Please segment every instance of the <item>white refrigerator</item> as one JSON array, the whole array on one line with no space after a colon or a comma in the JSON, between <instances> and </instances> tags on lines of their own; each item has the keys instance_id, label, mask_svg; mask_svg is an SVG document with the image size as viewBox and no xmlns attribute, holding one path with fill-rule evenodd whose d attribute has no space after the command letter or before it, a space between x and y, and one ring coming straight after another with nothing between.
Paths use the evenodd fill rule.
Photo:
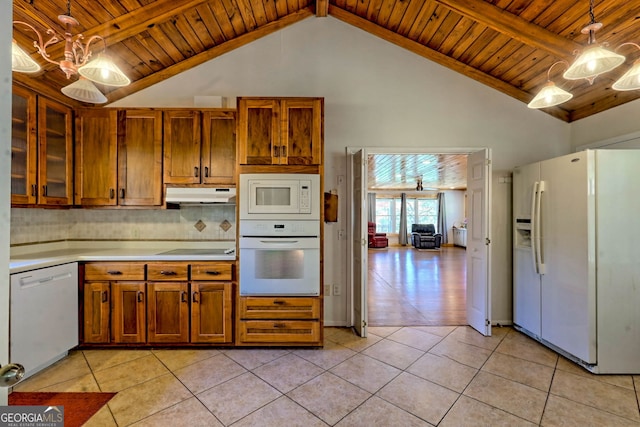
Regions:
<instances>
[{"instance_id":1,"label":"white refrigerator","mask_svg":"<svg viewBox=\"0 0 640 427\"><path fill-rule=\"evenodd\" d=\"M640 150L587 150L576 153L516 168L513 175L513 220L514 324L516 328L595 373L640 374Z\"/></svg>"}]
</instances>

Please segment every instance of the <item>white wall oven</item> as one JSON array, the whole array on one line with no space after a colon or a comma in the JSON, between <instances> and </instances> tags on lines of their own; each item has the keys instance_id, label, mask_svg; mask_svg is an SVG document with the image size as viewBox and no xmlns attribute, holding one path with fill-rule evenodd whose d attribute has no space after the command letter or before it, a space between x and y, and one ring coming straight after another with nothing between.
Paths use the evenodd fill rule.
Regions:
<instances>
[{"instance_id":1,"label":"white wall oven","mask_svg":"<svg viewBox=\"0 0 640 427\"><path fill-rule=\"evenodd\" d=\"M320 291L320 221L270 220L260 221L240 221L240 254L240 296L318 296Z\"/></svg>"},{"instance_id":2,"label":"white wall oven","mask_svg":"<svg viewBox=\"0 0 640 427\"><path fill-rule=\"evenodd\" d=\"M239 184L241 197L240 204L240 220L264 220L268 219L281 220L285 219L298 220L320 220L320 177L316 174L240 174Z\"/></svg>"}]
</instances>

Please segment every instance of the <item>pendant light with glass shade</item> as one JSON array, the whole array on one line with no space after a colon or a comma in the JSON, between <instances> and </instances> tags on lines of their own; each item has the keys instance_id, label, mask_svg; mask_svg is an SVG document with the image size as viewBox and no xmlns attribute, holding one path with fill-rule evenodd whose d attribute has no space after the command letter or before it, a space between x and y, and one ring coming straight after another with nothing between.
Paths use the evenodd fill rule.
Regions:
<instances>
[{"instance_id":1,"label":"pendant light with glass shade","mask_svg":"<svg viewBox=\"0 0 640 427\"><path fill-rule=\"evenodd\" d=\"M603 27L602 23L596 22L594 14L594 0L590 0L590 6L589 11L590 23L580 31L589 35L588 46L580 52L575 60L563 74L563 78L570 80L577 80L586 79L591 85L598 75L611 71L625 62L626 57L606 48L607 43L597 44L594 33ZM547 74L548 78L546 84L527 106L531 109L545 108L557 105L570 100L574 95L557 87L549 78L549 74L555 63L549 69ZM613 84L612 88L616 90L633 90L640 89L640 59L634 63L631 69ZM636 43L624 43L617 48L627 45L633 45L640 48Z\"/></svg>"},{"instance_id":2,"label":"pendant light with glass shade","mask_svg":"<svg viewBox=\"0 0 640 427\"><path fill-rule=\"evenodd\" d=\"M550 107L570 100L573 96L572 94L556 86L554 82L550 78L551 71L555 65L562 64L568 65L567 61L558 61L550 66L547 73L547 82L534 98L531 101L528 105L528 107L534 109Z\"/></svg>"},{"instance_id":3,"label":"pendant light with glass shade","mask_svg":"<svg viewBox=\"0 0 640 427\"><path fill-rule=\"evenodd\" d=\"M94 84L94 82L109 86L127 86L131 81L104 52L99 53L95 59L90 60L92 56L91 44L96 41L102 41L106 51L106 42L103 37L96 35L89 38L86 43L82 43L83 35L78 33L73 39L72 28L79 26L79 22L71 16L71 1L67 0L67 13L59 15L58 19L65 28L63 35L52 29L47 29L45 33L53 35L45 42L39 31L31 25L22 21L13 21L13 25L18 24L26 27L37 35L37 40L32 43L43 59L58 66L64 72L68 79L77 74L81 76L79 80L61 89L62 93L69 97L83 102L94 103L106 103L107 99ZM40 71L40 66L13 39L12 50L12 71L28 73L34 73ZM65 41L64 54L64 59L58 61L52 60L46 50L50 46L60 41Z\"/></svg>"},{"instance_id":4,"label":"pendant light with glass shade","mask_svg":"<svg viewBox=\"0 0 640 427\"><path fill-rule=\"evenodd\" d=\"M619 91L627 91L640 89L640 59L637 59L629 70L612 85L612 88ZM634 46L640 50L640 46L638 44L630 42L626 42L619 46L619 48L626 45L630 45Z\"/></svg>"}]
</instances>

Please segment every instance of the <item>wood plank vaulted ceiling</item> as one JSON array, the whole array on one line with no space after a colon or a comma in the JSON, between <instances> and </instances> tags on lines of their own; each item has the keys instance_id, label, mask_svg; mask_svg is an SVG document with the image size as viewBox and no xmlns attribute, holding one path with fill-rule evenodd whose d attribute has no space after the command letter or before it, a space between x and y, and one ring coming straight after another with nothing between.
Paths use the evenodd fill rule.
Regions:
<instances>
[{"instance_id":1,"label":"wood plank vaulted ceiling","mask_svg":"<svg viewBox=\"0 0 640 427\"><path fill-rule=\"evenodd\" d=\"M112 102L304 19L331 16L451 69L528 104L546 80L547 69L558 60L572 60L574 52L587 44L587 36L580 31L589 21L589 0L235 0L76 0L71 2L71 14L81 23L77 31L85 36L100 35L105 37L109 52L134 83L124 88L100 88ZM613 82L640 57L640 50L628 45L619 51L627 57L627 63L615 70L597 78L591 86L587 81L569 82L561 79L562 67L555 67L552 77L558 85L574 93L574 99L560 106L544 109L548 113L569 123L639 98L640 91L618 92L611 89ZM640 42L640 1L618 0L595 0L595 18L605 26L597 34L598 42L608 42L612 50L625 41ZM39 28L61 28L56 16L66 12L66 0L13 0L14 20L25 21ZM63 73L52 64L46 64L43 72L35 76L14 73L14 80L39 92L73 106L80 105L60 94L59 89L69 83ZM22 26L14 25L14 38L26 50L32 46L33 34ZM62 58L63 42L49 48L52 58ZM31 47L30 54L41 64L45 63Z\"/></svg>"},{"instance_id":2,"label":"wood plank vaulted ceiling","mask_svg":"<svg viewBox=\"0 0 640 427\"><path fill-rule=\"evenodd\" d=\"M558 60L572 60L575 50L587 45L587 36L579 32L589 21L589 0L216 0L76 0L71 2L71 14L81 23L74 34L81 33L87 38L93 35L104 36L109 52L133 83L125 88L98 87L112 102L304 19L320 19L331 16L451 69L527 104L545 82L547 69ZM369 188L380 191L415 190L417 176L422 176L424 189L466 188L466 155L373 155L369 160ZM598 77L592 85L585 81L570 83L561 79L562 67L555 67L552 77L558 85L574 93L574 98L563 105L543 110L567 123L592 115L640 97L640 91L616 92L610 88L613 83L640 55L640 50L628 46L622 53L627 56L627 63L611 73ZM640 1L617 0L595 1L595 17L605 25L597 35L598 42L607 42L613 48L627 41L640 42ZM62 31L57 16L66 12L67 0L13 0L14 20L26 21L39 29L53 28ZM62 95L59 89L70 83L55 65L45 63L31 47L30 53L45 69L36 76L14 73L14 80L43 94L75 107L84 105ZM32 45L33 33L19 25L14 25L14 37L27 51ZM49 48L52 58L62 58L63 42Z\"/></svg>"}]
</instances>

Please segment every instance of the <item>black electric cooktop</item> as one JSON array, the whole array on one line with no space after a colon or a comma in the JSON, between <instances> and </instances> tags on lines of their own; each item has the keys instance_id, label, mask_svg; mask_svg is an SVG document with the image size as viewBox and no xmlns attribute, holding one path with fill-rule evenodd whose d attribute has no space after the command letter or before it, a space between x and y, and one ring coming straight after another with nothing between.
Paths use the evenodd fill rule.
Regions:
<instances>
[{"instance_id":1,"label":"black electric cooktop","mask_svg":"<svg viewBox=\"0 0 640 427\"><path fill-rule=\"evenodd\" d=\"M160 253L157 255L226 255L233 254L234 249L208 249L176 249Z\"/></svg>"}]
</instances>

